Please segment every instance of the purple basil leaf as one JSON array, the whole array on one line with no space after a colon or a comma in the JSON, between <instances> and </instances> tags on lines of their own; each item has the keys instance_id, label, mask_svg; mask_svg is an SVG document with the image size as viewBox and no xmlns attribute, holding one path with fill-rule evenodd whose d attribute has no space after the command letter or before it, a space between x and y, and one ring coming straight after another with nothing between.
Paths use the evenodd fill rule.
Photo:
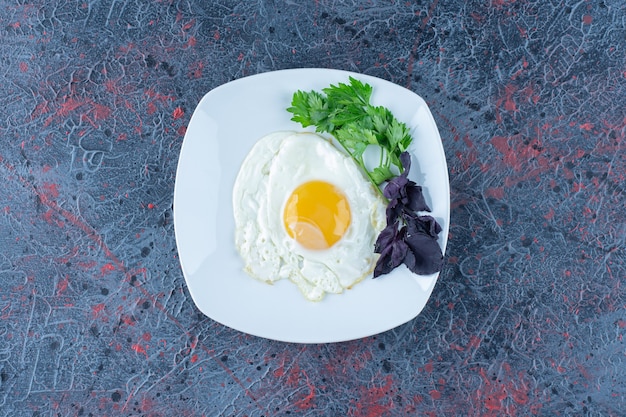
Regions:
<instances>
[{"instance_id":1,"label":"purple basil leaf","mask_svg":"<svg viewBox=\"0 0 626 417\"><path fill-rule=\"evenodd\" d=\"M431 211L425 201L422 191L422 187L415 184L414 182L410 181L406 187L406 193L408 201L407 206L410 210L417 211Z\"/></svg>"},{"instance_id":2,"label":"purple basil leaf","mask_svg":"<svg viewBox=\"0 0 626 417\"><path fill-rule=\"evenodd\" d=\"M390 272L401 264L402 264L410 247L400 237L405 234L401 232L397 234L395 239L389 245L383 249L375 267L373 277L376 278L381 275L386 274Z\"/></svg>"},{"instance_id":3,"label":"purple basil leaf","mask_svg":"<svg viewBox=\"0 0 626 417\"><path fill-rule=\"evenodd\" d=\"M394 268L390 266L390 264L386 261L386 257L381 256L378 260L375 266L373 277L374 279L377 278L382 275L388 274Z\"/></svg>"},{"instance_id":4,"label":"purple basil leaf","mask_svg":"<svg viewBox=\"0 0 626 417\"><path fill-rule=\"evenodd\" d=\"M410 210L405 206L403 206L403 211L402 209L401 217L405 224L409 225L414 222L419 218L419 215L415 212L411 210Z\"/></svg>"},{"instance_id":5,"label":"purple basil leaf","mask_svg":"<svg viewBox=\"0 0 626 417\"><path fill-rule=\"evenodd\" d=\"M402 192L408 181L406 177L402 176L397 176L390 180L385 187L383 191L383 195L390 200L399 198Z\"/></svg>"},{"instance_id":6,"label":"purple basil leaf","mask_svg":"<svg viewBox=\"0 0 626 417\"><path fill-rule=\"evenodd\" d=\"M437 238L438 234L442 231L442 229L438 222L431 216L427 215L423 216L418 217L427 227L427 234L428 234L434 238Z\"/></svg>"},{"instance_id":7,"label":"purple basil leaf","mask_svg":"<svg viewBox=\"0 0 626 417\"><path fill-rule=\"evenodd\" d=\"M413 271L416 267L416 260L415 256L412 251L412 250L408 249L406 253L403 262L408 268L409 270Z\"/></svg>"},{"instance_id":8,"label":"purple basil leaf","mask_svg":"<svg viewBox=\"0 0 626 417\"><path fill-rule=\"evenodd\" d=\"M393 199L389 201L386 210L386 215L387 225L394 224L394 222L397 226L399 218L403 216L404 212L404 207L398 199Z\"/></svg>"},{"instance_id":9,"label":"purple basil leaf","mask_svg":"<svg viewBox=\"0 0 626 417\"><path fill-rule=\"evenodd\" d=\"M406 183L403 188L400 190L399 195L399 199L402 205L406 207L407 206L409 202L409 198L407 194L407 186L410 181L407 181L407 185Z\"/></svg>"},{"instance_id":10,"label":"purple basil leaf","mask_svg":"<svg viewBox=\"0 0 626 417\"><path fill-rule=\"evenodd\" d=\"M406 243L415 258L415 262L412 268L408 268L413 272L420 275L428 275L440 271L443 265L443 255L440 247L436 239L428 235L422 233L418 233L406 237Z\"/></svg>"},{"instance_id":11,"label":"purple basil leaf","mask_svg":"<svg viewBox=\"0 0 626 417\"><path fill-rule=\"evenodd\" d=\"M410 218L404 218L407 222L407 232L409 236L412 235L422 233L430 236L433 238L437 239L438 235L441 231L441 227L433 217L428 215L424 216L417 216Z\"/></svg>"},{"instance_id":12,"label":"purple basil leaf","mask_svg":"<svg viewBox=\"0 0 626 417\"><path fill-rule=\"evenodd\" d=\"M409 249L408 245L406 244L404 240L398 239L392 243L391 250L391 262L394 268L398 267L403 262L407 252Z\"/></svg>"},{"instance_id":13,"label":"purple basil leaf","mask_svg":"<svg viewBox=\"0 0 626 417\"><path fill-rule=\"evenodd\" d=\"M375 243L374 248L374 252L380 254L384 252L386 248L390 247L394 240L397 239L398 229L398 222L388 222L388 224L379 234Z\"/></svg>"},{"instance_id":14,"label":"purple basil leaf","mask_svg":"<svg viewBox=\"0 0 626 417\"><path fill-rule=\"evenodd\" d=\"M384 196L389 200L386 212L387 226L379 235L375 244L374 251L380 255L374 270L374 278L390 272L403 262L414 274L427 275L440 271L443 264L443 255L437 241L441 227L432 216L420 216L416 212L425 211L431 211L425 201L421 186L407 179L411 164L411 158L409 152L403 152L400 157L403 170L402 174L389 180L383 192Z\"/></svg>"},{"instance_id":15,"label":"purple basil leaf","mask_svg":"<svg viewBox=\"0 0 626 417\"><path fill-rule=\"evenodd\" d=\"M403 177L407 177L410 170L411 164L411 158L410 154L406 151L405 151L401 153L400 157L400 161L404 169L403 173L402 174Z\"/></svg>"}]
</instances>

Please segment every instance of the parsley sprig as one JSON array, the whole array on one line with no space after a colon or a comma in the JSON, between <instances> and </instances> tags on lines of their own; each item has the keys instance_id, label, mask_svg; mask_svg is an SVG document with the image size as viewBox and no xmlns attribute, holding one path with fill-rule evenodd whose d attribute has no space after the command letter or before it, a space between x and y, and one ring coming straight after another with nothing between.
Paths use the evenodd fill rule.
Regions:
<instances>
[{"instance_id":1,"label":"parsley sprig","mask_svg":"<svg viewBox=\"0 0 626 417\"><path fill-rule=\"evenodd\" d=\"M408 127L403 123L397 120L387 108L369 104L373 87L349 76L349 84L341 83L322 89L323 94L317 91L305 92L300 90L294 93L291 105L287 110L293 114L292 120L299 123L304 127L315 126L318 133L330 133L352 157L363 170L382 195L380 185L397 175L393 168L399 173L402 169L400 155L406 151L412 140ZM364 152L368 146L377 146L380 150L380 159L377 166L372 169L367 168L364 159Z\"/></svg>"}]
</instances>

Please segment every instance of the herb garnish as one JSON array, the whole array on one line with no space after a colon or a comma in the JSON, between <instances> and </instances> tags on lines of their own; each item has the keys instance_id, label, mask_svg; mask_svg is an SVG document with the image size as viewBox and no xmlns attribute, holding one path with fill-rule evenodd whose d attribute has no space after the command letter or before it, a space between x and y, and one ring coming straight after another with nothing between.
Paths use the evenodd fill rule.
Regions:
<instances>
[{"instance_id":1,"label":"herb garnish","mask_svg":"<svg viewBox=\"0 0 626 417\"><path fill-rule=\"evenodd\" d=\"M325 95L315 91L308 92L298 91L293 95L292 104L287 110L293 114L292 120L299 123L304 127L315 126L318 133L331 133L335 138L355 160L378 190L383 182L396 176L392 171L392 164L401 172L400 154L407 149L412 140L409 130L405 124L398 121L387 108L380 106L372 106L369 102L373 87L350 76L350 85L340 83L336 86L332 85L322 90ZM379 165L371 170L366 168L363 158L363 154L369 145L381 148Z\"/></svg>"},{"instance_id":2,"label":"herb garnish","mask_svg":"<svg viewBox=\"0 0 626 417\"><path fill-rule=\"evenodd\" d=\"M374 278L387 273L403 263L414 273L424 275L432 274L441 270L443 263L443 256L437 240L441 227L432 216L417 214L421 211L431 212L422 193L422 187L407 178L411 162L409 152L403 152L400 157L404 169L401 175L390 180L384 188L384 195L389 201L386 212L387 220L387 227L381 231L376 241L374 251L380 255L374 270Z\"/></svg>"},{"instance_id":3,"label":"herb garnish","mask_svg":"<svg viewBox=\"0 0 626 417\"><path fill-rule=\"evenodd\" d=\"M422 188L408 178L411 160L407 150L412 140L408 127L396 119L386 107L370 105L372 87L350 76L350 84L341 83L322 89L323 94L315 91L308 92L298 91L294 93L291 106L286 110L293 114L292 121L298 122L304 127L315 126L317 133L330 133L353 158L388 203L386 211L387 225L377 238L374 251L380 255L374 270L374 278L387 273L403 263L414 273L426 275L440 271L443 263L443 256L437 240L441 227L432 216L419 215L420 211L431 211L425 202L422 192ZM380 150L379 165L371 170L366 167L363 156L367 146L377 146ZM380 186L387 181L383 190ZM396 169L401 175L394 174Z\"/></svg>"}]
</instances>

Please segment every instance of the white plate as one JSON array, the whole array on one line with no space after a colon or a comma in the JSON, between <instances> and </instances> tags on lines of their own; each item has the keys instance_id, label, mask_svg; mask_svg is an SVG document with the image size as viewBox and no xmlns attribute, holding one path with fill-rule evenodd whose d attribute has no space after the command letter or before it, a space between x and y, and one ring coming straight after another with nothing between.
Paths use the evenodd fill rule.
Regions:
<instances>
[{"instance_id":1,"label":"white plate","mask_svg":"<svg viewBox=\"0 0 626 417\"><path fill-rule=\"evenodd\" d=\"M251 147L262 136L277 130L302 130L300 125L290 120L291 114L286 111L296 90L318 90L340 82L347 83L350 75L373 86L372 104L388 107L398 119L409 126L414 139L410 150L414 158L410 177L424 187L426 200L443 229L438 240L444 253L449 229L449 185L446 161L438 129L424 100L409 90L379 78L344 71L323 69L295 69L264 73L239 79L215 88L204 96L191 117L180 153L174 193L174 222L177 245L183 273L193 300L203 313L217 322L246 333L275 340L302 343L320 343L346 341L373 335L394 328L416 317L426 304L439 275L415 276L403 266L375 280L368 278L342 294L329 294L319 303L307 301L292 282L283 280L271 285L259 282L242 271L242 262L234 246L234 221L232 211L232 188L241 163Z\"/></svg>"}]
</instances>

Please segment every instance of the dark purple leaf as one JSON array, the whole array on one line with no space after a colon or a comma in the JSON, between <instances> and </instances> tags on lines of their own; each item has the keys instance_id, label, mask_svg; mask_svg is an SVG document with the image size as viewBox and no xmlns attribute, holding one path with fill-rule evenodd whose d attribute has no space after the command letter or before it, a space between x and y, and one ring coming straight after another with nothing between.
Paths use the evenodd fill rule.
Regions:
<instances>
[{"instance_id":1,"label":"dark purple leaf","mask_svg":"<svg viewBox=\"0 0 626 417\"><path fill-rule=\"evenodd\" d=\"M420 216L420 219L425 223L429 225L429 233L432 237L436 238L438 234L442 231L442 229L438 222L431 216L426 215L424 216Z\"/></svg>"},{"instance_id":2,"label":"dark purple leaf","mask_svg":"<svg viewBox=\"0 0 626 417\"><path fill-rule=\"evenodd\" d=\"M386 217L387 225L394 224L398 225L399 219L404 215L404 207L398 199L393 199L389 201L386 210Z\"/></svg>"},{"instance_id":3,"label":"dark purple leaf","mask_svg":"<svg viewBox=\"0 0 626 417\"><path fill-rule=\"evenodd\" d=\"M390 272L401 264L403 263L409 248L401 236L405 234L401 231L392 242L388 246L384 247L378 260L375 267L373 277L376 278L381 275L386 274Z\"/></svg>"},{"instance_id":4,"label":"dark purple leaf","mask_svg":"<svg viewBox=\"0 0 626 417\"><path fill-rule=\"evenodd\" d=\"M443 255L440 247L436 239L428 235L421 233L406 236L406 243L410 251L415 258L415 262L412 268L407 265L412 272L422 275L428 275L440 271L443 265Z\"/></svg>"},{"instance_id":5,"label":"dark purple leaf","mask_svg":"<svg viewBox=\"0 0 626 417\"><path fill-rule=\"evenodd\" d=\"M407 266L409 270L413 271L416 267L416 260L415 256L412 251L412 250L408 249L405 255L405 257L403 263Z\"/></svg>"},{"instance_id":6,"label":"dark purple leaf","mask_svg":"<svg viewBox=\"0 0 626 417\"><path fill-rule=\"evenodd\" d=\"M422 233L430 236L436 239L441 231L441 226L437 222L432 216L424 215L426 216L418 216L411 219L407 219L407 233L409 236L415 234Z\"/></svg>"},{"instance_id":7,"label":"dark purple leaf","mask_svg":"<svg viewBox=\"0 0 626 417\"><path fill-rule=\"evenodd\" d=\"M379 254L383 252L387 248L398 238L398 222L388 222L388 225L382 230L378 236L374 246L374 252Z\"/></svg>"},{"instance_id":8,"label":"dark purple leaf","mask_svg":"<svg viewBox=\"0 0 626 417\"><path fill-rule=\"evenodd\" d=\"M404 151L400 157L403 168L402 174L390 180L382 192L389 201L386 211L387 226L379 235L375 244L375 252L380 254L374 270L374 278L390 272L398 266L403 263L414 273L422 275L432 274L441 270L443 263L443 255L437 241L441 227L432 216L422 216L417 213L423 211L431 211L425 201L421 186L408 179L411 162L410 154Z\"/></svg>"},{"instance_id":9,"label":"dark purple leaf","mask_svg":"<svg viewBox=\"0 0 626 417\"><path fill-rule=\"evenodd\" d=\"M411 164L411 158L410 153L406 151L401 153L400 157L400 161L404 169L402 174L401 175L405 177L407 177L410 170Z\"/></svg>"},{"instance_id":10,"label":"dark purple leaf","mask_svg":"<svg viewBox=\"0 0 626 417\"><path fill-rule=\"evenodd\" d=\"M406 205L408 209L415 211L431 211L425 201L422 190L422 187L417 185L414 182L410 181L405 188L406 198L407 196L407 201Z\"/></svg>"},{"instance_id":11,"label":"dark purple leaf","mask_svg":"<svg viewBox=\"0 0 626 417\"><path fill-rule=\"evenodd\" d=\"M389 200L396 199L400 197L402 191L406 185L408 181L406 177L401 176L397 176L390 180L385 187L383 191L384 196Z\"/></svg>"}]
</instances>

